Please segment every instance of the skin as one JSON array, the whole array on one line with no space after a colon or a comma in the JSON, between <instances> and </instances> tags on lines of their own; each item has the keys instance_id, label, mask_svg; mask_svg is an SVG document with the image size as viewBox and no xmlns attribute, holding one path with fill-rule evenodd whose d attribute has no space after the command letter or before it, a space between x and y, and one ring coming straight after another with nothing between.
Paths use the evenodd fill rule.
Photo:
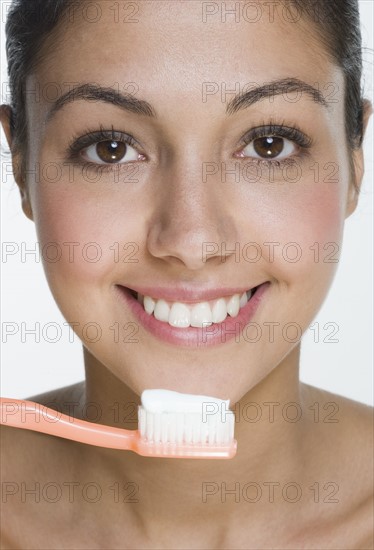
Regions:
<instances>
[{"instance_id":1,"label":"skin","mask_svg":"<svg viewBox=\"0 0 374 550\"><path fill-rule=\"evenodd\" d=\"M25 214L35 222L39 243L80 242L73 263L65 252L57 263L43 263L50 289L65 318L77 323L73 328L83 342L86 382L30 398L82 419L85 405L94 401L102 412L100 423L133 429L137 426L123 418L113 421L113 403L137 404L144 388L162 388L229 399L238 412L254 402L262 406L262 419L254 424L239 412L234 434L240 451L231 461L145 459L134 454L87 446L22 430L2 428L5 480L56 482L78 480L82 484L95 480L103 489L103 496L96 505L76 497L71 504L66 497L55 504L10 498L3 511L8 527L3 533L3 548L372 548L371 452L372 422L371 408L299 382L300 341L290 342L277 330L271 344L266 330L254 345L242 338L209 348L184 348L160 342L139 326L136 344L114 343L109 326L136 321L115 298L113 285L165 285L179 281L206 284L207 288L232 284L246 289L268 280L271 285L253 320L263 327L265 322L297 323L304 331L313 321L332 283L338 264L315 260L309 248L316 242L341 244L345 219L354 212L358 199L354 185L361 186L364 169L362 148L353 153L355 171L351 173L344 129L344 79L341 69L333 65L307 23L290 24L278 16L271 24L266 16L254 25L228 17L224 25L217 17L201 22L201 2L185 2L182 14L177 2L157 1L157 11L152 3L142 2L137 24L116 24L106 2L100 2L103 17L94 25L78 17L54 33L46 59L26 83L31 87L55 82L64 92L64 82L94 82L104 86L134 82L138 85L137 97L152 103L158 117L153 120L98 102L73 101L45 124L51 103L43 97L38 103L27 97L29 166L59 163L62 177L52 184L42 170L40 183L20 172L20 155L13 155L13 166ZM236 153L249 150L240 139L251 128L269 123L270 118L291 127L295 124L314 141L306 159L297 158L303 174L299 182L294 184L275 171L275 181L250 182L228 175L224 182L218 173L201 185L202 162L233 163ZM119 184L108 171L95 183L86 182L81 168L68 163L65 152L72 138L100 125L130 134L141 144L136 183ZM220 93L201 101L202 82L227 83L227 88L292 76L325 89L329 82L336 85L338 101L326 109L303 94L297 103L278 96L227 117ZM254 504L228 495L224 503L219 493L202 500L202 486L208 482L243 487L248 481L286 483L294 481L302 488L303 500L291 505L277 489L274 503L266 495ZM204 263L201 253L203 242L226 243L227 252L250 241L259 243L263 254L259 262L236 261L232 251L225 256L221 249ZM137 263L113 262L112 243L137 242ZM115 503L108 485L136 483L138 503ZM98 242L104 255L97 264L83 260L81 252L84 243ZM279 252L286 243L297 241L303 253L300 262L286 261ZM287 422L279 411L289 402L301 404L301 421ZM326 411L317 423L311 408L316 402L322 412L325 403L334 403L336 422L326 421ZM89 341L81 328L94 319L104 329L98 342ZM326 182L323 167L329 162L338 167L338 182ZM1 121L10 146L9 109L2 105ZM330 492L325 483L335 483L337 503L323 502ZM264 242L280 242L272 262ZM280 403L272 423L265 402ZM319 483L320 501L315 504L310 486ZM316 184L314 171L308 167L317 161L321 176ZM365 102L365 129L372 111L371 104ZM21 515L24 523L21 528L14 519ZM254 159L239 158L243 166ZM75 410L66 407L75 401Z\"/></svg>"}]
</instances>

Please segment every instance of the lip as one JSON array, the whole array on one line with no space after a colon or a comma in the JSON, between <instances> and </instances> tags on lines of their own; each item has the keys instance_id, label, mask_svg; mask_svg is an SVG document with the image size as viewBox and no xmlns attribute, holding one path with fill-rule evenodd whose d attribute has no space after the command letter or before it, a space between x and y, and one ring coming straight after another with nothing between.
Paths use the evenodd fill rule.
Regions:
<instances>
[{"instance_id":1,"label":"lip","mask_svg":"<svg viewBox=\"0 0 374 550\"><path fill-rule=\"evenodd\" d=\"M185 286L171 285L168 288L164 287L124 287L146 296L149 296L155 299L163 299L166 301L172 302L195 303L217 299L223 297L228 297L237 294L241 295L248 290L259 285L253 285L252 287L240 288L235 287L231 288L199 288L192 289Z\"/></svg>"},{"instance_id":2,"label":"lip","mask_svg":"<svg viewBox=\"0 0 374 550\"><path fill-rule=\"evenodd\" d=\"M114 286L115 292L118 298L119 303L124 305L125 309L131 311L132 315L136 318L138 322L149 334L162 341L173 345L192 348L200 347L209 347L228 342L234 339L238 342L241 333L245 327L251 320L255 314L267 291L270 286L270 282L268 281L257 286L256 291L246 305L240 309L238 315L234 317L227 316L225 320L220 323L215 323L206 327L193 327L183 328L173 327L166 322L158 321L153 314L149 315L138 301L131 293L129 288L119 285ZM217 295L217 289L204 293L204 301L207 296L213 296L213 299L227 295L227 291L232 291L226 288L223 295L221 290L221 294ZM176 289L170 289L169 295L173 295L177 294ZM182 294L178 294L180 300Z\"/></svg>"}]
</instances>

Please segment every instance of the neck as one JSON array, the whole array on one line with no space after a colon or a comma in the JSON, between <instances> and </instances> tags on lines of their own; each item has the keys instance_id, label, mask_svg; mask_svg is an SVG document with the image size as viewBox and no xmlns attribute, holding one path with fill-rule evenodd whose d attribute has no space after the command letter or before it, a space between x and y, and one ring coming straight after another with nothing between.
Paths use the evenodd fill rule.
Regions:
<instances>
[{"instance_id":1,"label":"neck","mask_svg":"<svg viewBox=\"0 0 374 550\"><path fill-rule=\"evenodd\" d=\"M95 447L84 447L84 472L92 471L96 478L132 487L136 502L136 514L147 533L157 532L157 526L175 522L176 515L190 526L193 517L197 530L199 524L207 526L207 518L211 516L215 526L220 525L224 529L238 514L238 501L246 504L258 496L258 491L272 491L271 483L279 483L281 487L290 480L302 480L304 460L301 439L305 426L303 413L298 421L292 421L297 413L304 408L304 390L299 381L299 358L300 350L298 346L264 379L248 392L232 407L236 415L235 436L238 442L237 456L230 460L200 460L145 458L133 453ZM85 393L82 397L83 409L89 411L88 403L93 402L100 413L100 420L94 421L128 429L137 429L136 409L141 399L111 374L85 349L86 383ZM256 506L256 512L263 513L263 506ZM125 403L125 408L119 408L118 403Z\"/></svg>"}]
</instances>

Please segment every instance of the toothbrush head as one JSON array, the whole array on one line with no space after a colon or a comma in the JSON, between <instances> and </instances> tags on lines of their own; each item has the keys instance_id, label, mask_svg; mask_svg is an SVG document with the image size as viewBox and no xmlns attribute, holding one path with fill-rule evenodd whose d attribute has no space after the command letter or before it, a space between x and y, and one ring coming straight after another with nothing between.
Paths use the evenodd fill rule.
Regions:
<instances>
[{"instance_id":1,"label":"toothbrush head","mask_svg":"<svg viewBox=\"0 0 374 550\"><path fill-rule=\"evenodd\" d=\"M142 393L141 400L142 404L138 409L138 428L139 436L136 451L139 455L168 458L232 458L236 455L237 445L234 435L235 415L229 408L229 400L225 401L213 397L184 394L167 390L146 390Z\"/></svg>"}]
</instances>

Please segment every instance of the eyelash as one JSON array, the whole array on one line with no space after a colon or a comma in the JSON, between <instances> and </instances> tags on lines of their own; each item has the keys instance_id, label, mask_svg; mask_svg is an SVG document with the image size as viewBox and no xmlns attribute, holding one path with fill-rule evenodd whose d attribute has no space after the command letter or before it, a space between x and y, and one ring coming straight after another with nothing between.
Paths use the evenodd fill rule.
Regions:
<instances>
[{"instance_id":1,"label":"eyelash","mask_svg":"<svg viewBox=\"0 0 374 550\"><path fill-rule=\"evenodd\" d=\"M99 165L94 163L82 160L80 155L81 151L91 145L96 144L102 141L115 141L124 143L136 149L139 145L132 136L123 132L115 131L113 127L110 131L106 130L100 125L100 131L95 131L91 129L87 129L85 135L77 135L72 138L72 142L68 147L67 155L68 161L98 172L111 172L118 164Z\"/></svg>"},{"instance_id":2,"label":"eyelash","mask_svg":"<svg viewBox=\"0 0 374 550\"><path fill-rule=\"evenodd\" d=\"M281 137L295 143L301 148L298 154L280 160L274 159L266 159L246 157L240 157L247 161L251 159L252 162L270 167L280 168L291 163L296 161L297 157L300 161L308 155L308 151L314 144L313 139L309 137L295 124L291 127L284 124L284 122L278 123L272 120L271 120L269 124L264 123L260 126L254 128L245 134L241 141L241 145L245 147L255 140L264 137Z\"/></svg>"},{"instance_id":3,"label":"eyelash","mask_svg":"<svg viewBox=\"0 0 374 550\"><path fill-rule=\"evenodd\" d=\"M295 161L295 157L301 159L306 155L314 143L312 139L304 134L296 124L291 127L287 126L283 123L277 123L271 120L269 124L264 123L260 126L254 128L245 134L241 140L241 145L243 149L253 141L260 138L273 136L285 138L292 142L296 143L302 150L296 155L279 160L275 159L265 159L249 157L239 157L245 160L270 167L280 168ZM113 127L110 131L106 130L100 125L100 131L95 131L91 129L87 129L85 135L77 135L72 138L72 141L68 148L67 155L68 161L95 171L111 172L115 167L121 164L97 164L82 160L80 155L81 151L91 145L96 144L102 141L116 141L124 143L136 149L139 145L132 136L123 132L115 131ZM130 161L122 164L125 165L133 163L135 161Z\"/></svg>"}]
</instances>

